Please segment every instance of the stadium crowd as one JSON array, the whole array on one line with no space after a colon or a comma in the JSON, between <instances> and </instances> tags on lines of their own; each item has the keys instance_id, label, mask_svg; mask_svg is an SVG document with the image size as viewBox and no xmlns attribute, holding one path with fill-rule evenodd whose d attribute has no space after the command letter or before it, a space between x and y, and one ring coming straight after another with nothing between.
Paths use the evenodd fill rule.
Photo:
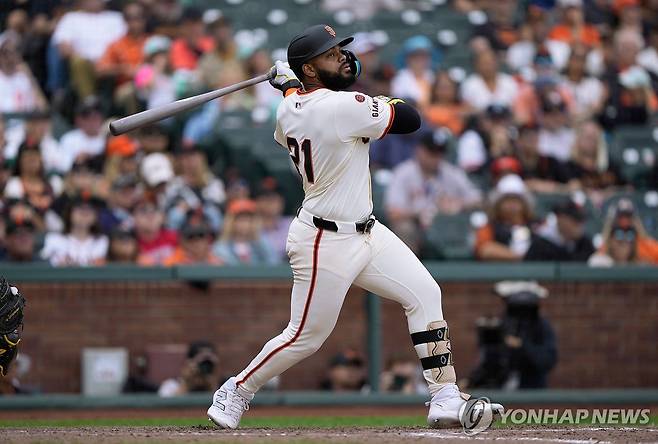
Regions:
<instances>
[{"instance_id":1,"label":"stadium crowd","mask_svg":"<svg viewBox=\"0 0 658 444\"><path fill-rule=\"evenodd\" d=\"M216 169L199 143L211 136L225 112L264 109L272 116L281 94L266 83L211 102L181 119L169 119L120 137L109 136L106 120L233 83L266 71L274 63L266 47L240 44L230 17L215 9L196 9L190 1L6 0L0 7L0 113L0 191L1 199L0 260L15 262L46 262L55 266L129 263L170 266L180 264L273 264L286 262L285 243L291 215L284 214L287 197L272 176L249 182L238 168ZM624 174L609 151L617 128L655 126L658 104L658 0L632 0L455 0L449 7L469 16L480 16L466 45L474 62L472 72L442 66L442 46L420 33L404 41L397 62L381 58L382 44L368 32L358 33L352 47L363 63L363 74L352 88L369 94L399 97L415 104L424 116L424 128L412 135L390 135L371 144L373 183L385 187L380 216L423 258L436 259L450 257L427 240L444 219L466 214L460 235L472 258L485 261L559 260L604 265L624 263L658 264L658 245L645 226L658 220L658 164L655 151L641 154L653 170L639 180ZM366 21L381 8L394 10L421 2L375 1L321 2L327 13L352 9L356 17ZM536 211L542 196L558 196L543 215ZM627 197L641 191L653 216L639 210L642 203Z\"/></svg>"}]
</instances>

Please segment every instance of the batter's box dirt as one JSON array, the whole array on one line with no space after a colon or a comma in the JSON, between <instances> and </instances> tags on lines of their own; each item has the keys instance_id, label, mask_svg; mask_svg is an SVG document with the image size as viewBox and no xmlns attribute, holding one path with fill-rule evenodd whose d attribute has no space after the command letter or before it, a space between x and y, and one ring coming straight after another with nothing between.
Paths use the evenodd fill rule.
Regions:
<instances>
[{"instance_id":1,"label":"batter's box dirt","mask_svg":"<svg viewBox=\"0 0 658 444\"><path fill-rule=\"evenodd\" d=\"M548 444L628 443L641 443L658 442L658 429L653 428L607 427L597 427L593 428L579 427L570 428L542 427L492 429L474 436L468 436L458 430L434 430L423 428L359 428L311 429L243 429L235 431L224 431L198 426L196 427L88 427L66 428L10 428L0 429L3 443L90 443L98 444L111 443L223 443L293 443L297 444L326 443L413 443L417 444L441 442L441 444L462 443L469 441L480 443L495 443L508 442Z\"/></svg>"}]
</instances>

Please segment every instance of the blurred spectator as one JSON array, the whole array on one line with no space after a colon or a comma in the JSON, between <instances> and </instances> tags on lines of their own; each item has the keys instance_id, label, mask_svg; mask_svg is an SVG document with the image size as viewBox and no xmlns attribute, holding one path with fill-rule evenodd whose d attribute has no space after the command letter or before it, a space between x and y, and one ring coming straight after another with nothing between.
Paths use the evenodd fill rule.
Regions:
<instances>
[{"instance_id":1,"label":"blurred spectator","mask_svg":"<svg viewBox=\"0 0 658 444\"><path fill-rule=\"evenodd\" d=\"M163 265L167 266L197 264L222 265L224 262L213 253L213 244L215 232L212 227L209 221L200 210L190 210L180 230L180 234L177 248L163 261Z\"/></svg>"},{"instance_id":2,"label":"blurred spectator","mask_svg":"<svg viewBox=\"0 0 658 444\"><path fill-rule=\"evenodd\" d=\"M651 88L651 82L648 73L641 67L636 65L636 60L644 45L644 41L641 34L629 29L617 31L614 37L614 63L608 66L603 78L607 88L607 98L601 118L601 122L605 129L610 130L619 125L639 125L648 123L649 117L658 107L656 97Z\"/></svg>"},{"instance_id":3,"label":"blurred spectator","mask_svg":"<svg viewBox=\"0 0 658 444\"><path fill-rule=\"evenodd\" d=\"M578 261L585 262L594 252L594 247L590 238L585 232L585 224L587 216L583 207L579 205L571 198L567 198L554 207L553 212L537 230L529 249L524 259L531 261Z\"/></svg>"},{"instance_id":4,"label":"blurred spectator","mask_svg":"<svg viewBox=\"0 0 658 444\"><path fill-rule=\"evenodd\" d=\"M167 214L167 226L173 229L179 229L182 225L188 212L192 210L201 210L209 222L214 232L219 232L222 225L223 219L220 207L225 201L225 192L223 182L219 179L209 170L204 152L193 146L184 146L178 152L176 159L178 165L179 175L169 182L165 194L164 204Z\"/></svg>"},{"instance_id":5,"label":"blurred spectator","mask_svg":"<svg viewBox=\"0 0 658 444\"><path fill-rule=\"evenodd\" d=\"M554 91L541 98L541 108L540 129L538 137L538 145L539 151L542 155L553 157L560 161L565 162L571 157L575 134L573 130L569 125L570 121L566 105L562 97Z\"/></svg>"},{"instance_id":6,"label":"blurred spectator","mask_svg":"<svg viewBox=\"0 0 658 444\"><path fill-rule=\"evenodd\" d=\"M147 377L148 369L148 360L146 356L142 355L138 355L131 359L131 369L121 393L153 393L158 391L158 385L154 383Z\"/></svg>"},{"instance_id":7,"label":"blurred spectator","mask_svg":"<svg viewBox=\"0 0 658 444\"><path fill-rule=\"evenodd\" d=\"M4 191L4 198L12 200L25 200L43 216L50 210L56 196L60 194L62 190L62 180L57 176L52 176L50 180L46 176L42 159L38 147L33 147L23 144L19 150L12 176L7 182Z\"/></svg>"},{"instance_id":8,"label":"blurred spectator","mask_svg":"<svg viewBox=\"0 0 658 444\"><path fill-rule=\"evenodd\" d=\"M586 69L586 60L587 52L585 48L581 46L579 47L574 47L570 55L563 80L563 84L566 89L573 99L574 104L571 115L577 121L581 121L592 117L599 114L604 104L604 87L600 80L591 76L587 76Z\"/></svg>"},{"instance_id":9,"label":"blurred spectator","mask_svg":"<svg viewBox=\"0 0 658 444\"><path fill-rule=\"evenodd\" d=\"M428 104L430 100L432 87L434 76L432 69L433 59L438 58L437 50L432 43L430 39L425 36L417 35L406 40L403 45L401 55L404 67L399 70L391 82L391 96L407 99L412 99L418 106L422 107Z\"/></svg>"},{"instance_id":10,"label":"blurred spectator","mask_svg":"<svg viewBox=\"0 0 658 444\"><path fill-rule=\"evenodd\" d=\"M491 160L508 154L513 154L512 143L510 139L511 115L508 107L497 105L489 105L484 113L471 119L465 130L457 142L457 165L469 173L481 171L487 166Z\"/></svg>"},{"instance_id":11,"label":"blurred spectator","mask_svg":"<svg viewBox=\"0 0 658 444\"><path fill-rule=\"evenodd\" d=\"M542 14L539 18L528 20L522 30L522 39L510 46L506 54L506 64L514 71L520 71L526 68L531 68L535 59L538 54L548 54L552 62L559 70L563 69L566 65L570 50L569 44L565 42L548 38L549 28L549 24L547 18Z\"/></svg>"},{"instance_id":12,"label":"blurred spectator","mask_svg":"<svg viewBox=\"0 0 658 444\"><path fill-rule=\"evenodd\" d=\"M189 393L200 392L210 392L216 389L219 384L218 368L219 359L214 345L206 340L192 342L188 347L187 358L182 368L178 377L165 380L160 386L158 390L158 395L162 397L171 397L185 395Z\"/></svg>"},{"instance_id":13,"label":"blurred spectator","mask_svg":"<svg viewBox=\"0 0 658 444\"><path fill-rule=\"evenodd\" d=\"M104 118L100 102L95 96L88 96L77 106L75 116L75 128L67 132L61 137L60 142L61 161L59 166L61 171L65 173L69 171L74 163L79 158L90 158L104 155L107 139L107 134L106 129L103 123Z\"/></svg>"},{"instance_id":14,"label":"blurred spectator","mask_svg":"<svg viewBox=\"0 0 658 444\"><path fill-rule=\"evenodd\" d=\"M366 387L365 368L363 359L358 352L351 348L343 351L334 356L329 363L329 367L326 378L320 384L321 389L335 392L356 391L364 390Z\"/></svg>"},{"instance_id":15,"label":"blurred spectator","mask_svg":"<svg viewBox=\"0 0 658 444\"><path fill-rule=\"evenodd\" d=\"M396 392L406 394L411 394L426 395L428 390L425 382L423 378L422 369L417 361L396 357L391 359L382 373L380 380L380 390L384 392Z\"/></svg>"},{"instance_id":16,"label":"blurred spectator","mask_svg":"<svg viewBox=\"0 0 658 444\"><path fill-rule=\"evenodd\" d=\"M618 201L616 205L609 210L602 233L603 240L601 248L589 259L589 265L607 267L615 265L632 264L658 264L658 241L650 237L646 232L633 203L629 199L623 198Z\"/></svg>"},{"instance_id":17,"label":"blurred spectator","mask_svg":"<svg viewBox=\"0 0 658 444\"><path fill-rule=\"evenodd\" d=\"M146 108L151 109L174 101L177 97L176 86L172 68L169 60L170 54L171 41L167 37L159 35L155 35L148 38L145 43L143 49L145 62L137 71L134 79L138 97L146 103Z\"/></svg>"},{"instance_id":18,"label":"blurred spectator","mask_svg":"<svg viewBox=\"0 0 658 444\"><path fill-rule=\"evenodd\" d=\"M111 43L97 63L96 68L98 75L115 78L117 86L123 84L133 79L137 69L143 61L143 48L148 36L146 33L146 18L144 8L140 3L128 3L123 10L123 16L127 26L127 31L125 35L117 40Z\"/></svg>"},{"instance_id":19,"label":"blurred spectator","mask_svg":"<svg viewBox=\"0 0 658 444\"><path fill-rule=\"evenodd\" d=\"M642 11L639 0L615 0L613 3L613 7L618 17L618 30L628 29L641 34L645 36L646 32L645 27L643 22Z\"/></svg>"},{"instance_id":20,"label":"blurred spectator","mask_svg":"<svg viewBox=\"0 0 658 444\"><path fill-rule=\"evenodd\" d=\"M516 81L508 74L499 71L497 58L493 51L488 50L475 54L475 72L469 75L461 85L460 90L462 99L466 104L479 111L484 111L489 105L503 105L509 107L513 104L518 92L518 87Z\"/></svg>"},{"instance_id":21,"label":"blurred spectator","mask_svg":"<svg viewBox=\"0 0 658 444\"><path fill-rule=\"evenodd\" d=\"M650 30L648 45L647 47L640 51L636 58L637 63L655 76L658 76L658 26L653 26ZM656 87L654 82L654 84L654 90Z\"/></svg>"},{"instance_id":22,"label":"blurred spectator","mask_svg":"<svg viewBox=\"0 0 658 444\"><path fill-rule=\"evenodd\" d=\"M102 57L110 44L126 34L126 25L121 14L117 12L107 10L104 0L79 0L79 9L64 14L58 23L52 37L52 41L62 58L68 61L71 82L79 98L83 99L93 94L96 89L95 63Z\"/></svg>"},{"instance_id":23,"label":"blurred spectator","mask_svg":"<svg viewBox=\"0 0 658 444\"><path fill-rule=\"evenodd\" d=\"M581 189L590 193L590 197L594 198L591 192L604 192L603 196L598 197L596 204L601 204L604 197L612 193L615 187L623 184L620 174L614 164L610 163L606 144L600 127L594 121L588 121L583 123L578 127L572 151L572 158L567 164L567 173L569 180L569 188L574 189Z\"/></svg>"},{"instance_id":24,"label":"blurred spectator","mask_svg":"<svg viewBox=\"0 0 658 444\"><path fill-rule=\"evenodd\" d=\"M443 126L448 128L453 134L458 135L462 132L464 125L464 119L469 109L461 100L459 94L458 83L453 80L447 72L443 71L439 71L436 76L429 105L424 110L424 115L429 124L434 127L438 127Z\"/></svg>"},{"instance_id":25,"label":"blurred spectator","mask_svg":"<svg viewBox=\"0 0 658 444\"><path fill-rule=\"evenodd\" d=\"M263 236L272 249L274 256L278 262L282 261L287 258L286 251L286 245L290 224L293 218L290 216L284 216L285 199L274 178L268 177L261 181L260 188L256 194L255 200L257 208L257 213L262 222L262 226Z\"/></svg>"},{"instance_id":26,"label":"blurred spectator","mask_svg":"<svg viewBox=\"0 0 658 444\"><path fill-rule=\"evenodd\" d=\"M100 228L98 224L98 208L102 203L86 195L80 195L71 202L64 216L65 230L63 234L52 232L47 233L41 256L55 266L85 266L98 265L104 262L108 248L108 238L100 233Z\"/></svg>"},{"instance_id":27,"label":"blurred spectator","mask_svg":"<svg viewBox=\"0 0 658 444\"><path fill-rule=\"evenodd\" d=\"M136 177L131 175L124 175L119 177L112 183L110 192L107 198L107 206L101 210L99 218L100 224L103 232L108 233L117 228L129 229L134 226L134 222L132 212L135 205L141 196L141 190Z\"/></svg>"},{"instance_id":28,"label":"blurred spectator","mask_svg":"<svg viewBox=\"0 0 658 444\"><path fill-rule=\"evenodd\" d=\"M531 225L533 218L531 201L524 183L518 176L510 174L502 178L490 195L490 203L488 223L477 230L476 234L475 255L479 260L490 261L521 261L528 250L531 240Z\"/></svg>"},{"instance_id":29,"label":"blurred spectator","mask_svg":"<svg viewBox=\"0 0 658 444\"><path fill-rule=\"evenodd\" d=\"M35 253L37 241L37 230L31 217L24 218L15 216L9 217L5 220L5 250L3 260L9 262L34 262L39 260Z\"/></svg>"},{"instance_id":30,"label":"blurred spectator","mask_svg":"<svg viewBox=\"0 0 658 444\"><path fill-rule=\"evenodd\" d=\"M511 0L499 0L501 1L482 2L481 5L485 10L487 16L483 23L474 27L472 46L487 47L497 52L506 50L511 45L517 41L519 37L518 27L514 20L518 2Z\"/></svg>"},{"instance_id":31,"label":"blurred spectator","mask_svg":"<svg viewBox=\"0 0 658 444\"><path fill-rule=\"evenodd\" d=\"M117 227L110 232L109 241L109 249L108 247L106 262L109 263L117 263L132 264L136 263L138 255L138 245L133 230Z\"/></svg>"},{"instance_id":32,"label":"blurred spectator","mask_svg":"<svg viewBox=\"0 0 658 444\"><path fill-rule=\"evenodd\" d=\"M388 134L384 138L372 141L370 151L370 162L372 170L381 169L391 170L401 163L413 157L417 145L423 130L427 130L429 128L421 122L421 129L413 133L405 134Z\"/></svg>"},{"instance_id":33,"label":"blurred spectator","mask_svg":"<svg viewBox=\"0 0 658 444\"><path fill-rule=\"evenodd\" d=\"M20 55L18 46L19 42L17 34L10 30L0 34L0 95L3 99L0 105L0 113L15 113L32 111L47 108L47 102L29 67L25 64Z\"/></svg>"},{"instance_id":34,"label":"blurred spectator","mask_svg":"<svg viewBox=\"0 0 658 444\"><path fill-rule=\"evenodd\" d=\"M230 22L226 17L214 14L206 22L207 28L213 43L213 48L200 57L198 67L203 84L208 86L214 88L222 83L222 78L229 72L240 80L244 80L246 76L242 62L238 58L238 47L233 38L233 30Z\"/></svg>"},{"instance_id":35,"label":"blurred spectator","mask_svg":"<svg viewBox=\"0 0 658 444\"><path fill-rule=\"evenodd\" d=\"M358 32L354 34L354 41L345 47L347 49L353 51L361 63L361 73L354 84L348 89L361 92L371 96L376 96L381 94L388 95L388 93L377 88L376 74L381 65L379 58L379 46L369 32Z\"/></svg>"},{"instance_id":36,"label":"blurred spectator","mask_svg":"<svg viewBox=\"0 0 658 444\"><path fill-rule=\"evenodd\" d=\"M139 148L145 155L157 152L165 152L169 150L170 140L167 130L163 127L157 124L149 125L143 127L138 130L136 136Z\"/></svg>"},{"instance_id":37,"label":"blurred spectator","mask_svg":"<svg viewBox=\"0 0 658 444\"><path fill-rule=\"evenodd\" d=\"M274 252L273 246L269 244L263 234L260 217L258 216L256 203L251 200L242 199L231 201L228 206L226 219L221 237L214 247L214 253L229 265L248 264L273 264L279 261Z\"/></svg>"},{"instance_id":38,"label":"blurred spectator","mask_svg":"<svg viewBox=\"0 0 658 444\"><path fill-rule=\"evenodd\" d=\"M95 160L86 160L81 157L72 165L69 175L65 176L64 189L62 193L53 204L53 209L60 215L64 213L70 202L76 199L82 194L88 194L92 197L102 201L106 200L109 194L109 185L100 173L101 165ZM52 224L49 229L55 231L61 231L62 227Z\"/></svg>"},{"instance_id":39,"label":"blurred spectator","mask_svg":"<svg viewBox=\"0 0 658 444\"><path fill-rule=\"evenodd\" d=\"M595 27L586 23L583 10L583 0L558 0L557 2L560 9L561 18L559 23L554 26L549 35L549 38L567 43L571 45L579 43L584 44L590 47L599 45L600 41L599 33Z\"/></svg>"},{"instance_id":40,"label":"blurred spectator","mask_svg":"<svg viewBox=\"0 0 658 444\"><path fill-rule=\"evenodd\" d=\"M560 162L553 157L541 155L538 148L538 127L530 125L525 125L520 128L516 146L516 157L520 163L521 170L520 174L529 190L533 192L547 193L551 193L563 191L568 178L568 171L564 163Z\"/></svg>"},{"instance_id":41,"label":"blurred spectator","mask_svg":"<svg viewBox=\"0 0 658 444\"><path fill-rule=\"evenodd\" d=\"M37 148L41 153L45 171L48 173L60 171L61 155L58 141L55 138L52 133L51 115L49 111L33 111L26 115L23 124L14 125L6 131L6 144L4 148L4 157L15 162L19 148L24 145Z\"/></svg>"},{"instance_id":42,"label":"blurred spectator","mask_svg":"<svg viewBox=\"0 0 658 444\"><path fill-rule=\"evenodd\" d=\"M481 194L461 169L449 163L445 158L451 139L450 131L446 127L424 133L413 157L396 167L386 192L385 203L388 218L394 231L399 231L413 220L418 220L423 228L427 228L437 213L446 214L455 214L466 209L479 205L481 201Z\"/></svg>"},{"instance_id":43,"label":"blurred spectator","mask_svg":"<svg viewBox=\"0 0 658 444\"><path fill-rule=\"evenodd\" d=\"M257 83L253 88L253 92L255 100L255 106L264 107L269 110L274 117L277 108L282 99L281 93L266 82ZM269 52L264 47L256 50L250 55L246 61L247 76L251 78L268 71L274 63L271 58ZM373 95L382 94L378 92Z\"/></svg>"},{"instance_id":44,"label":"blurred spectator","mask_svg":"<svg viewBox=\"0 0 658 444\"><path fill-rule=\"evenodd\" d=\"M165 229L164 224L165 216L163 211L161 211L153 200L148 198L142 198L135 206L133 213L135 228L135 234L137 239L139 250L138 262L142 265L151 265L162 264L164 260L172 254L178 243L178 237L176 231Z\"/></svg>"},{"instance_id":45,"label":"blurred spectator","mask_svg":"<svg viewBox=\"0 0 658 444\"><path fill-rule=\"evenodd\" d=\"M149 194L159 205L164 207L165 196L168 184L173 180L175 176L170 158L165 154L159 152L155 152L143 157L140 166L140 170L141 176L147 187L145 193Z\"/></svg>"},{"instance_id":46,"label":"blurred spectator","mask_svg":"<svg viewBox=\"0 0 658 444\"><path fill-rule=\"evenodd\" d=\"M546 388L548 383L548 374L555 367L558 358L555 332L548 319L540 314L540 300L548 297L548 291L535 282L515 281L502 281L495 285L494 290L497 295L501 296L505 304L505 311L502 319L478 320L478 334L481 357L477 367L463 384L471 388L501 388L509 390Z\"/></svg>"},{"instance_id":47,"label":"blurred spectator","mask_svg":"<svg viewBox=\"0 0 658 444\"><path fill-rule=\"evenodd\" d=\"M180 37L172 43L170 56L171 64L174 70L195 70L199 60L203 54L211 50L214 44L212 38L205 35L205 26L203 22L201 11L191 7L187 7L183 12L178 29Z\"/></svg>"}]
</instances>

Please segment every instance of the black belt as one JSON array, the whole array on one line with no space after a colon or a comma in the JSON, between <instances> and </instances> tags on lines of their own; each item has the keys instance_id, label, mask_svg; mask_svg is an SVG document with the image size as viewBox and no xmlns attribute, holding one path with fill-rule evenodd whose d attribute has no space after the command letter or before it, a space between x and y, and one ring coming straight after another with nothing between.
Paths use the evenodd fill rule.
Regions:
<instances>
[{"instance_id":1,"label":"black belt","mask_svg":"<svg viewBox=\"0 0 658 444\"><path fill-rule=\"evenodd\" d=\"M313 222L316 227L327 230L337 232L338 228L335 222L317 217L313 216ZM364 233L369 233L374 225L375 223L375 218L371 216L367 221L355 223L355 228L357 232Z\"/></svg>"}]
</instances>

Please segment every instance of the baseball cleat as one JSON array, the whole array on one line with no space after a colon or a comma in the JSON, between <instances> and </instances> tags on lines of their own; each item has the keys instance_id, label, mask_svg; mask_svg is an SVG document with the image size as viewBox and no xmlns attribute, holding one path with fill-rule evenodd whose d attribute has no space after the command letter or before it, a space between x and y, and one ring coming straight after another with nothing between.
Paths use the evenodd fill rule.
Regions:
<instances>
[{"instance_id":1,"label":"baseball cleat","mask_svg":"<svg viewBox=\"0 0 658 444\"><path fill-rule=\"evenodd\" d=\"M249 409L249 404L250 400L241 395L237 390L235 382L235 378L230 378L214 393L212 405L208 409L207 414L210 420L218 426L225 429L236 429L244 412Z\"/></svg>"},{"instance_id":2,"label":"baseball cleat","mask_svg":"<svg viewBox=\"0 0 658 444\"><path fill-rule=\"evenodd\" d=\"M449 384L442 388L436 393L432 397L431 401L426 403L430 407L427 419L428 425L433 428L448 428L461 427L462 423L460 415L462 413L462 408L466 403L470 396L459 391L458 387L454 384ZM489 403L494 418L499 417L504 412L504 408L501 404L495 403Z\"/></svg>"}]
</instances>

